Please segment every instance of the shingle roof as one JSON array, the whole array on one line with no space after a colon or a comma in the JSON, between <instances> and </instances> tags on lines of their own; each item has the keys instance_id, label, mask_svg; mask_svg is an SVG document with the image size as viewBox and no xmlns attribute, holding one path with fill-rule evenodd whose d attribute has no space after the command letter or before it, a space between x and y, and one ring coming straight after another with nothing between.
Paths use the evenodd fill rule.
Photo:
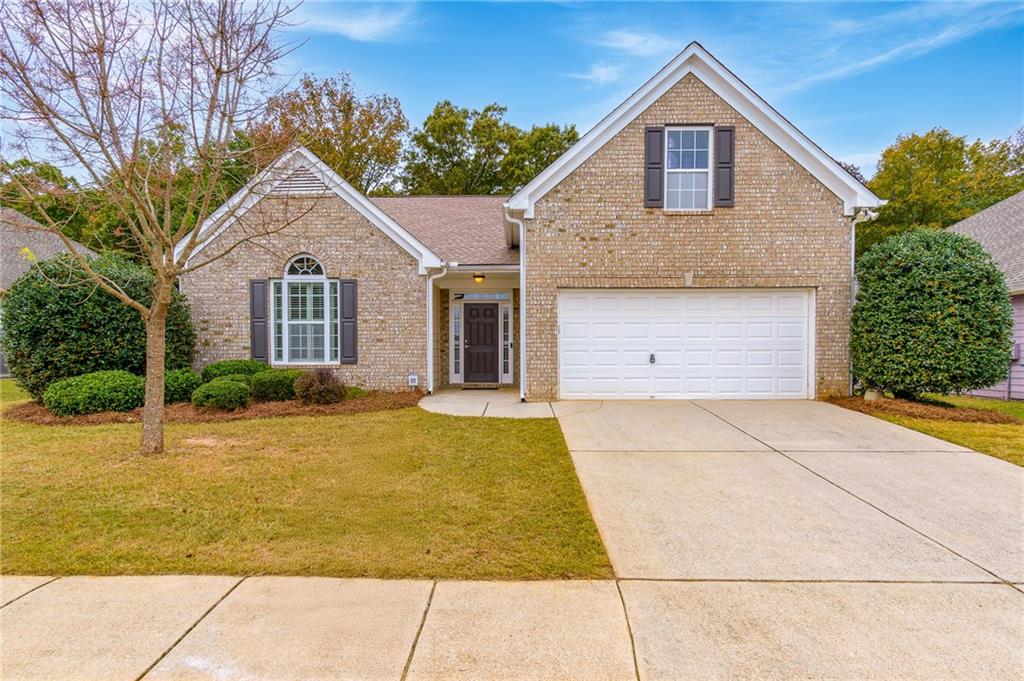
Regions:
<instances>
[{"instance_id":1,"label":"shingle roof","mask_svg":"<svg viewBox=\"0 0 1024 681\"><path fill-rule=\"evenodd\" d=\"M508 248L505 235L503 204L509 197L501 196L413 196L409 197L377 197L370 200L446 262L457 262L461 265L519 264L519 250Z\"/></svg>"},{"instance_id":2,"label":"shingle roof","mask_svg":"<svg viewBox=\"0 0 1024 681\"><path fill-rule=\"evenodd\" d=\"M1011 292L1024 291L1024 190L950 227L950 230L974 238L988 251L1004 274Z\"/></svg>"},{"instance_id":3,"label":"shingle roof","mask_svg":"<svg viewBox=\"0 0 1024 681\"><path fill-rule=\"evenodd\" d=\"M66 251L64 244L57 235L49 232L41 224L10 208L0 208L0 290L7 290L12 283L28 271L32 265L31 261L21 255L22 248L28 247L38 261L51 258ZM93 251L75 242L81 253L88 255L96 255Z\"/></svg>"}]
</instances>

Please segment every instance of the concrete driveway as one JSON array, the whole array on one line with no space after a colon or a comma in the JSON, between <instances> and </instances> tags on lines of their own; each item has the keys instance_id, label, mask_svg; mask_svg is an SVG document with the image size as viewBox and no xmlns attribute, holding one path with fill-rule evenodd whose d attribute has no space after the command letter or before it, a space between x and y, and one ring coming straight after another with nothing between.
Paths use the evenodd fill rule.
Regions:
<instances>
[{"instance_id":1,"label":"concrete driveway","mask_svg":"<svg viewBox=\"0 0 1024 681\"><path fill-rule=\"evenodd\" d=\"M594 516L618 576L635 640L640 678L746 676L834 676L843 677L930 676L943 668L955 676L994 678L995 668L1013 669L1024 679L1024 590L1024 468L828 403L805 401L690 401L686 402L562 402L553 404ZM980 629L985 653L953 674ZM1002 637L1009 626L1018 640L1011 645ZM856 649L875 651L867 658L851 652Z\"/></svg>"}]
</instances>

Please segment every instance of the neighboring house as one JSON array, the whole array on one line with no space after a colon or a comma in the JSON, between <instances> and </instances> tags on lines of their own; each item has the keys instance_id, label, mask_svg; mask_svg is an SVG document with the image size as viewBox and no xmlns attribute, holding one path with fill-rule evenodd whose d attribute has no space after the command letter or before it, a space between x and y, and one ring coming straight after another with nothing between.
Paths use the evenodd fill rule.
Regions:
<instances>
[{"instance_id":1,"label":"neighboring house","mask_svg":"<svg viewBox=\"0 0 1024 681\"><path fill-rule=\"evenodd\" d=\"M608 115L555 162L512 197L416 197L370 199L358 193L305 148L294 149L250 185L257 196L238 194L202 226L192 264L229 249L239 235L259 233L259 223L288 227L241 245L183 280L199 335L198 362L251 355L281 366L333 366L345 381L375 388L518 385L524 399L581 398L805 398L849 392L849 339L854 217L883 203L706 51L694 42Z\"/></svg>"},{"instance_id":2,"label":"neighboring house","mask_svg":"<svg viewBox=\"0 0 1024 681\"><path fill-rule=\"evenodd\" d=\"M952 231L972 237L986 249L1004 275L1010 292L1013 309L1013 354L1006 381L972 393L979 396L1003 399L1024 399L1024 192L1020 192L950 227Z\"/></svg>"},{"instance_id":3,"label":"neighboring house","mask_svg":"<svg viewBox=\"0 0 1024 681\"><path fill-rule=\"evenodd\" d=\"M28 255L38 260L45 260L56 256L67 251L62 240L37 222L12 209L0 207L0 296L8 290L13 283L30 269L32 261ZM0 346L0 376L8 376L8 370L2 349ZM81 253L92 256L95 252L73 241Z\"/></svg>"}]
</instances>

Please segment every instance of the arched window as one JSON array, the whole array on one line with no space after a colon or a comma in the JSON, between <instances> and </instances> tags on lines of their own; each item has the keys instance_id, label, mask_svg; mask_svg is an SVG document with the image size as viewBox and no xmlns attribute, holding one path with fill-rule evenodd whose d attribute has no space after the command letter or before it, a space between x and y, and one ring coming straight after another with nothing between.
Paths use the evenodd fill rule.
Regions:
<instances>
[{"instance_id":1,"label":"arched window","mask_svg":"<svg viewBox=\"0 0 1024 681\"><path fill-rule=\"evenodd\" d=\"M287 364L314 364L335 363L339 362L339 286L337 280L327 280L322 264L312 255L302 254L292 258L286 265L283 278L273 282L273 362Z\"/></svg>"}]
</instances>

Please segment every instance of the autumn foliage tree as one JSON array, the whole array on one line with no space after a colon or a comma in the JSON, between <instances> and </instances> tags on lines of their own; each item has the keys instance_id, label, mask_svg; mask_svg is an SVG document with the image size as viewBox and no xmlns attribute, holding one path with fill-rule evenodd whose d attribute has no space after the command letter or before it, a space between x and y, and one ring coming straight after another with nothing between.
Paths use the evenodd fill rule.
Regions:
<instances>
[{"instance_id":1,"label":"autumn foliage tree","mask_svg":"<svg viewBox=\"0 0 1024 681\"><path fill-rule=\"evenodd\" d=\"M91 284L139 312L146 325L146 384L140 452L153 453L163 450L164 367L167 314L178 277L234 250L238 245L289 226L252 216L238 222L232 242L209 260L193 259L200 224L208 219L243 177L227 178L233 171L247 177L260 170L251 163L258 149L237 143L237 133L261 117L275 77L275 65L288 49L276 40L291 11L278 0L151 0L145 4L123 0L6 0L0 7L0 111L11 132L8 148L27 158L44 152L50 162L76 169L89 192L69 192L67 199L99 194L123 226L142 263L154 274L151 295L136 298L97 271L62 230L66 221L42 208L35 213L46 229L58 235ZM39 188L15 174L0 178L30 205L40 197ZM258 193L264 185L257 181L249 189ZM72 213L90 210L84 201Z\"/></svg>"},{"instance_id":2,"label":"autumn foliage tree","mask_svg":"<svg viewBox=\"0 0 1024 681\"><path fill-rule=\"evenodd\" d=\"M395 176L408 124L397 98L383 94L357 95L347 73L342 72L338 77L319 79L305 73L296 88L271 98L264 116L252 129L251 137L258 148L273 143L302 143L355 188L366 194L376 193L389 186Z\"/></svg>"},{"instance_id":3,"label":"autumn foliage tree","mask_svg":"<svg viewBox=\"0 0 1024 681\"><path fill-rule=\"evenodd\" d=\"M888 236L918 228L938 229L947 227L1024 189L1024 139L1019 132L1015 140L971 141L938 128L923 134L901 135L894 144L883 151L876 174L866 185L888 203L879 209L877 218L858 226L857 249L858 255Z\"/></svg>"}]
</instances>

